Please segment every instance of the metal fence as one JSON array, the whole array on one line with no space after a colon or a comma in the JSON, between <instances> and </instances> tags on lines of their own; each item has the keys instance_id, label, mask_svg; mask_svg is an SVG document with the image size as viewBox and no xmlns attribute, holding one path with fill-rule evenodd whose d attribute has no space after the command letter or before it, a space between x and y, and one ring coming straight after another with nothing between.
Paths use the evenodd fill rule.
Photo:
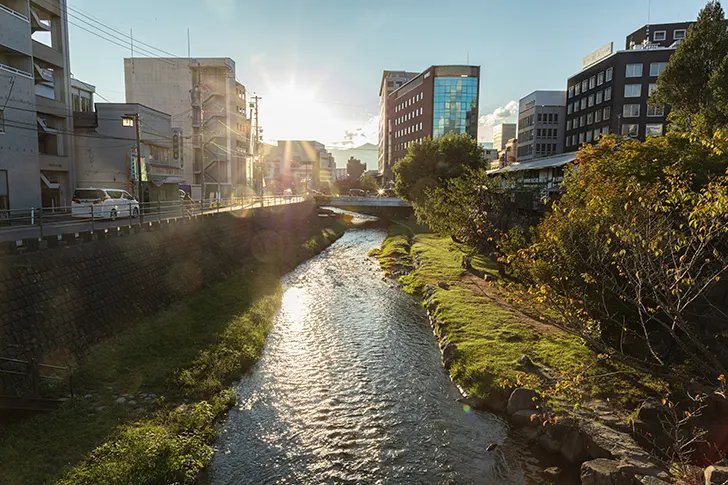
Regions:
<instances>
[{"instance_id":1,"label":"metal fence","mask_svg":"<svg viewBox=\"0 0 728 485\"><path fill-rule=\"evenodd\" d=\"M96 203L78 204L71 206L0 210L0 241L32 239L41 239L66 233L93 232L104 229L172 219L197 217L212 214L250 209L258 207L267 207L302 202L307 198L303 196L268 195L270 196L242 197L223 199L159 201L142 203L132 200L121 199L112 203Z\"/></svg>"}]
</instances>

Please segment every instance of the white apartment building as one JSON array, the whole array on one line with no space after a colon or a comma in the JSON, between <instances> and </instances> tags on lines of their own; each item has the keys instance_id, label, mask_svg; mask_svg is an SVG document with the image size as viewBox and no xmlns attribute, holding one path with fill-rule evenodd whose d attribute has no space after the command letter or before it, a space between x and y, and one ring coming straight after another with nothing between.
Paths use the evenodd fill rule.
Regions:
<instances>
[{"instance_id":1,"label":"white apartment building","mask_svg":"<svg viewBox=\"0 0 728 485\"><path fill-rule=\"evenodd\" d=\"M235 62L229 58L125 58L124 65L127 103L139 103L171 115L172 125L181 129L184 140L182 167L180 183L190 185L194 199L199 197L203 183L205 187L205 198L241 196L252 186L252 163L253 143L251 129L251 119L248 115L247 94L245 87L235 79Z\"/></svg>"},{"instance_id":2,"label":"white apartment building","mask_svg":"<svg viewBox=\"0 0 728 485\"><path fill-rule=\"evenodd\" d=\"M503 123L498 125L494 126L493 131L493 148L499 151L504 150L508 141L509 140L517 137L516 132L516 123Z\"/></svg>"},{"instance_id":3,"label":"white apartment building","mask_svg":"<svg viewBox=\"0 0 728 485\"><path fill-rule=\"evenodd\" d=\"M71 86L66 10L66 0L0 0L0 99L3 103L0 108L0 209L22 209L34 206L54 207L70 205L75 183L73 165Z\"/></svg>"}]
</instances>

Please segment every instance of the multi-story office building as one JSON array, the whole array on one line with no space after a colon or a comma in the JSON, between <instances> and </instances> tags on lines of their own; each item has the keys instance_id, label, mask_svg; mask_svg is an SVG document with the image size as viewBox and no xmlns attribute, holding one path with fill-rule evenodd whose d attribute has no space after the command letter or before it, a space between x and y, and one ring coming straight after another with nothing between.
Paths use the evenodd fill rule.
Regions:
<instances>
[{"instance_id":1,"label":"multi-story office building","mask_svg":"<svg viewBox=\"0 0 728 485\"><path fill-rule=\"evenodd\" d=\"M181 141L173 129L170 115L139 104L111 103L97 103L95 112L74 112L75 128L76 177L78 187L94 187L117 188L127 190L143 202L174 201L179 199L178 191L181 178L181 157L174 157L181 147ZM138 191L139 176L136 163L136 128L131 120L138 115L140 120L141 172L141 195ZM173 140L177 140L177 150L173 150Z\"/></svg>"},{"instance_id":2,"label":"multi-story office building","mask_svg":"<svg viewBox=\"0 0 728 485\"><path fill-rule=\"evenodd\" d=\"M171 115L173 126L179 127L186 136L181 179L192 186L193 197L197 197L198 187L205 182L205 198L220 196L224 198L243 194L246 186L252 186L252 156L251 119L248 115L246 88L235 77L235 62L229 58L199 58L190 60L175 58L126 58L124 62L126 90L126 102L139 103Z\"/></svg>"},{"instance_id":3,"label":"multi-story office building","mask_svg":"<svg viewBox=\"0 0 728 485\"><path fill-rule=\"evenodd\" d=\"M517 127L515 123L503 123L498 125L494 126L493 131L493 148L499 151L504 150L507 142L513 138L517 138Z\"/></svg>"},{"instance_id":4,"label":"multi-story office building","mask_svg":"<svg viewBox=\"0 0 728 485\"><path fill-rule=\"evenodd\" d=\"M74 187L72 130L71 85L66 10L66 0L0 0L0 98L3 102L0 111L0 209L20 209L35 206L53 207L70 205Z\"/></svg>"},{"instance_id":5,"label":"multi-story office building","mask_svg":"<svg viewBox=\"0 0 728 485\"><path fill-rule=\"evenodd\" d=\"M333 182L336 167L334 158L321 142L310 140L279 140L276 145L266 145L264 152L264 162L268 167L269 185L277 186L276 190L292 189L298 193L302 193L309 189L324 189L330 187Z\"/></svg>"},{"instance_id":6,"label":"multi-story office building","mask_svg":"<svg viewBox=\"0 0 728 485\"><path fill-rule=\"evenodd\" d=\"M412 79L417 76L417 72L395 71L383 71L379 94L380 98L379 107L378 148L378 165L379 177L388 180L392 179L392 164L390 159L392 130L390 114L393 108L389 98L390 94Z\"/></svg>"},{"instance_id":7,"label":"multi-story office building","mask_svg":"<svg viewBox=\"0 0 728 485\"><path fill-rule=\"evenodd\" d=\"M535 91L519 101L518 141L517 162L525 162L537 158L563 153L563 145L566 108L566 91Z\"/></svg>"},{"instance_id":8,"label":"multi-story office building","mask_svg":"<svg viewBox=\"0 0 728 485\"><path fill-rule=\"evenodd\" d=\"M643 140L648 136L660 136L664 134L666 121L670 106L648 106L648 98L652 91L657 88L657 79L687 31L690 21L678 24L662 24L649 26L649 39L647 25L628 36L626 40L627 49L614 52L611 43L587 57L582 62L583 69L567 81L567 107L564 145L566 151L576 150L583 142L591 142L608 133L614 133Z\"/></svg>"},{"instance_id":9,"label":"multi-story office building","mask_svg":"<svg viewBox=\"0 0 728 485\"><path fill-rule=\"evenodd\" d=\"M427 137L437 138L449 133L466 133L477 139L478 117L479 66L432 66L389 94L388 104L392 107L387 112L386 122L392 129L387 141L388 147L386 165L391 168L398 161L404 157L410 145ZM382 184L389 185L392 181L391 171L384 170Z\"/></svg>"}]
</instances>

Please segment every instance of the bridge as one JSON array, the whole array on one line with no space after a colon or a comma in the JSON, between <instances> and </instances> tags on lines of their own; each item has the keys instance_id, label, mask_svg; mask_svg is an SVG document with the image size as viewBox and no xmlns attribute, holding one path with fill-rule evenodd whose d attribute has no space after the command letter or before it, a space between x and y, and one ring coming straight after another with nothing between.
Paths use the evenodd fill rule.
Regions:
<instances>
[{"instance_id":1,"label":"bridge","mask_svg":"<svg viewBox=\"0 0 728 485\"><path fill-rule=\"evenodd\" d=\"M394 197L354 197L340 196L336 197L324 196L316 196L315 200L318 207L333 207L354 212L390 219L409 218L413 213L412 204L400 198Z\"/></svg>"}]
</instances>

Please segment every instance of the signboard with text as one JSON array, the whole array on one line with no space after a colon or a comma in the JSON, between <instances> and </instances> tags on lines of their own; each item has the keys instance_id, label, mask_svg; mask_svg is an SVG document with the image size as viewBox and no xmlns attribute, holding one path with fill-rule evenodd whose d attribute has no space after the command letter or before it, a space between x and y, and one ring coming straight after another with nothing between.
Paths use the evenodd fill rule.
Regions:
<instances>
[{"instance_id":1,"label":"signboard with text","mask_svg":"<svg viewBox=\"0 0 728 485\"><path fill-rule=\"evenodd\" d=\"M584 69L591 65L608 56L613 53L613 42L610 42L582 59L582 69Z\"/></svg>"}]
</instances>

